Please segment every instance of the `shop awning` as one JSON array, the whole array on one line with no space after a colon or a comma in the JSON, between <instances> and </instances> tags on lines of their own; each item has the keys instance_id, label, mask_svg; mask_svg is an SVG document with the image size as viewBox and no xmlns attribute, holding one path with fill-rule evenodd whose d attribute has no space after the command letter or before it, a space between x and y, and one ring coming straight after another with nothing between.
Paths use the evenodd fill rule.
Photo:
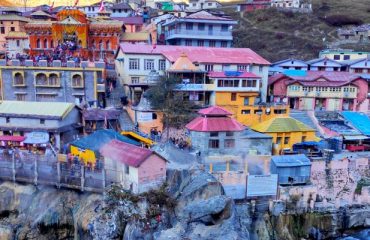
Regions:
<instances>
[{"instance_id":1,"label":"shop awning","mask_svg":"<svg viewBox=\"0 0 370 240\"><path fill-rule=\"evenodd\" d=\"M26 139L25 138L24 136L18 136L2 135L4 136L0 136L0 141L9 141L18 142L22 142Z\"/></svg>"},{"instance_id":2,"label":"shop awning","mask_svg":"<svg viewBox=\"0 0 370 240\"><path fill-rule=\"evenodd\" d=\"M369 139L369 137L362 135L347 135L349 136L344 136L344 139L347 140L364 140Z\"/></svg>"}]
</instances>

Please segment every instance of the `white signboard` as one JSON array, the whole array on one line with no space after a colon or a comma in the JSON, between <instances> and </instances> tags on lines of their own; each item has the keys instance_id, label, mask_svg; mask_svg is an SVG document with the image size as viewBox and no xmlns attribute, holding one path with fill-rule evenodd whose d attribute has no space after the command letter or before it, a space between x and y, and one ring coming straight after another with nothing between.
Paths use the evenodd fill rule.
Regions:
<instances>
[{"instance_id":1,"label":"white signboard","mask_svg":"<svg viewBox=\"0 0 370 240\"><path fill-rule=\"evenodd\" d=\"M30 132L30 133L25 134L26 138L23 142L29 144L45 144L49 142L49 134L46 132Z\"/></svg>"},{"instance_id":2,"label":"white signboard","mask_svg":"<svg viewBox=\"0 0 370 240\"><path fill-rule=\"evenodd\" d=\"M153 113L151 112L138 112L138 122L145 122L152 121L153 119Z\"/></svg>"},{"instance_id":3,"label":"white signboard","mask_svg":"<svg viewBox=\"0 0 370 240\"><path fill-rule=\"evenodd\" d=\"M248 175L247 182L247 197L251 197L270 196L275 196L277 195L278 175L276 174L273 174L269 175Z\"/></svg>"}]
</instances>

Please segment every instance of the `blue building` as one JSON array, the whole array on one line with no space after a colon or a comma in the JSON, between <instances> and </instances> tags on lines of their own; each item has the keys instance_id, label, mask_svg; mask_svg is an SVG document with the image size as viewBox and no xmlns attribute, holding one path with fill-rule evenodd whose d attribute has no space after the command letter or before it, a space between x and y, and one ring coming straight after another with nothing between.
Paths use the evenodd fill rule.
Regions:
<instances>
[{"instance_id":1,"label":"blue building","mask_svg":"<svg viewBox=\"0 0 370 240\"><path fill-rule=\"evenodd\" d=\"M283 185L294 184L304 184L308 183L310 179L311 167L311 163L310 159L303 154L299 154L297 155L287 155L273 156L271 160L270 168L271 174L278 174L279 184Z\"/></svg>"},{"instance_id":2,"label":"blue building","mask_svg":"<svg viewBox=\"0 0 370 240\"><path fill-rule=\"evenodd\" d=\"M169 20L163 25L166 29L165 34L165 38L166 44L171 45L193 46L206 47L232 47L233 36L232 35L232 27L237 24L237 22L228 17L215 15L203 10L184 17L175 17Z\"/></svg>"}]
</instances>

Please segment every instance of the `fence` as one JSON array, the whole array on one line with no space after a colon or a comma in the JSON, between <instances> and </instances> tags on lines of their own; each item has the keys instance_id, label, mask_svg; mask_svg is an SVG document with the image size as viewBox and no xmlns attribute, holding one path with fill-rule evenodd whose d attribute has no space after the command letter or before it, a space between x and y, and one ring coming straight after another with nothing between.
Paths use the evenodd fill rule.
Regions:
<instances>
[{"instance_id":1,"label":"fence","mask_svg":"<svg viewBox=\"0 0 370 240\"><path fill-rule=\"evenodd\" d=\"M85 166L79 161L65 161L67 162L59 161L57 157L53 155L41 155L19 151L5 150L0 153L0 179L9 181L31 183L36 185L40 184L51 185L61 188L77 189L83 191L98 192L104 192L105 187L113 183L117 183L115 176L119 173L112 169L108 170L104 168L104 164L99 164L94 168Z\"/></svg>"}]
</instances>

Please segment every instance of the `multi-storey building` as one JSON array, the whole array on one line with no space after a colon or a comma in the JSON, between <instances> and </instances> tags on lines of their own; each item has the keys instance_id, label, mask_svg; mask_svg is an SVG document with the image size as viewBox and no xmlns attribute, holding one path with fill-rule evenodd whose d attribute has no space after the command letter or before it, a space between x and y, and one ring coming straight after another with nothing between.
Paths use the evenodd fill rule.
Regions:
<instances>
[{"instance_id":1,"label":"multi-storey building","mask_svg":"<svg viewBox=\"0 0 370 240\"><path fill-rule=\"evenodd\" d=\"M230 18L223 16L217 16L206 11L203 10L184 17L174 17L162 25L166 27L165 38L166 44L173 45L209 47L231 47L233 39L232 32L232 27L238 23Z\"/></svg>"},{"instance_id":2,"label":"multi-storey building","mask_svg":"<svg viewBox=\"0 0 370 240\"><path fill-rule=\"evenodd\" d=\"M356 60L366 58L370 55L370 52L346 50L335 50L328 49L320 51L319 56L321 58L325 58L333 60L340 61Z\"/></svg>"},{"instance_id":3,"label":"multi-storey building","mask_svg":"<svg viewBox=\"0 0 370 240\"><path fill-rule=\"evenodd\" d=\"M104 63L94 63L82 62L80 66L76 66L73 61L67 62L67 67L61 67L61 63L58 59L52 62L52 66L48 66L46 60L41 60L35 65L32 60L26 60L23 64L18 60L12 60L10 65L7 65L5 60L0 60L0 100L19 101L57 102L66 102L79 104L84 103L89 103L94 106L104 106L105 80L105 74Z\"/></svg>"},{"instance_id":4,"label":"multi-storey building","mask_svg":"<svg viewBox=\"0 0 370 240\"><path fill-rule=\"evenodd\" d=\"M187 10L193 11L197 11L205 9L215 9L222 6L218 1L212 0L190 0L188 5Z\"/></svg>"},{"instance_id":5,"label":"multi-storey building","mask_svg":"<svg viewBox=\"0 0 370 240\"><path fill-rule=\"evenodd\" d=\"M339 111L343 110L362 111L367 111L369 102L368 98L368 85L367 81L358 75L346 72L305 71L295 74L297 75L278 74L270 78L269 82L274 101L288 103L292 109L309 110L316 110Z\"/></svg>"}]
</instances>

